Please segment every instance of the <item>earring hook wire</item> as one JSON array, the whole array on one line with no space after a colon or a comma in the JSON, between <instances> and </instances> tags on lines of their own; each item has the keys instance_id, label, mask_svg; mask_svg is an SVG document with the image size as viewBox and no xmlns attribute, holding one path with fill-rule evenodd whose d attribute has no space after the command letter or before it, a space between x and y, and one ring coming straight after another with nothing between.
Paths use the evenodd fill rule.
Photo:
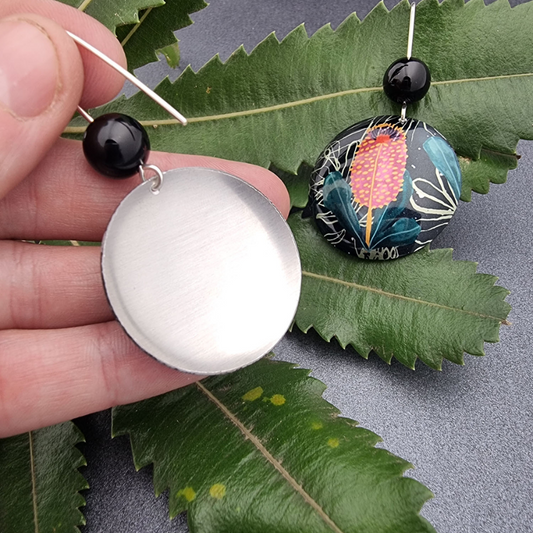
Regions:
<instances>
[{"instance_id":1,"label":"earring hook wire","mask_svg":"<svg viewBox=\"0 0 533 533\"><path fill-rule=\"evenodd\" d=\"M94 119L82 108L78 105L77 107L78 113L90 123L94 122Z\"/></svg>"},{"instance_id":2,"label":"earring hook wire","mask_svg":"<svg viewBox=\"0 0 533 533\"><path fill-rule=\"evenodd\" d=\"M187 125L187 119L166 101L158 95L133 75L100 51L76 35L68 31L66 32L75 42L95 55L121 74L129 81L147 95L164 109L172 116L178 120L183 125ZM90 122L95 121L87 112L78 106L78 110L83 117Z\"/></svg>"},{"instance_id":3,"label":"earring hook wire","mask_svg":"<svg viewBox=\"0 0 533 533\"><path fill-rule=\"evenodd\" d=\"M413 44L414 38L415 16L416 8L416 2L411 3L410 12L409 29L408 38L407 55L407 59L411 59L412 55Z\"/></svg>"},{"instance_id":4,"label":"earring hook wire","mask_svg":"<svg viewBox=\"0 0 533 533\"><path fill-rule=\"evenodd\" d=\"M407 60L411 59L412 55L413 44L414 38L415 16L416 8L416 3L412 2L410 6L410 11L409 28L407 50ZM401 125L407 122L406 114L407 108L407 103L404 102L402 106L400 120Z\"/></svg>"}]
</instances>

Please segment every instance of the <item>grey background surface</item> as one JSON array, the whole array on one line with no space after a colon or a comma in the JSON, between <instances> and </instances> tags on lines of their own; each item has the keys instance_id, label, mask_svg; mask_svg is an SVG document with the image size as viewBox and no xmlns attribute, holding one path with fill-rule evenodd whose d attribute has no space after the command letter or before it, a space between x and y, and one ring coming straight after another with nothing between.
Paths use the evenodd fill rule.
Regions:
<instances>
[{"instance_id":1,"label":"grey background surface","mask_svg":"<svg viewBox=\"0 0 533 533\"><path fill-rule=\"evenodd\" d=\"M313 375L329 385L324 397L338 407L343 414L383 437L383 447L415 464L416 469L407 473L431 488L436 497L424 506L422 513L441 533L494 532L524 533L533 531L533 456L532 447L533 425L530 352L533 339L532 286L533 243L530 220L533 197L533 144L522 141L517 151L522 155L518 170L510 172L507 185L491 186L490 195L473 195L473 202L462 205L450 225L434 246L455 248L455 258L479 262L479 271L499 276L499 283L512 291L507 301L514 307L509 317L512 326L502 328L500 344L487 345L485 358L467 356L464 368L445 362L442 372L436 372L418 363L415 373L394 362L390 367L374 356L367 361L333 343L327 345L315 334L289 333L276 348L277 357L313 369ZM88 442L82 447L89 465L83 471L92 488L85 493L87 501L85 533L187 532L185 516L169 521L166 493L156 500L153 491L150 467L135 473L127 438L110 439L110 412L104 412L78 420ZM196 24L179 32L183 63L197 69L218 52L224 61L242 42L248 51L274 30L280 39L304 21L309 35L328 22L335 27L354 10L362 19L376 2L371 0L302 0L290 3L279 0L213 0L208 8L192 16ZM137 73L152 86L170 73L162 61ZM172 80L179 72L170 72ZM389 8L396 2L385 2Z\"/></svg>"}]
</instances>

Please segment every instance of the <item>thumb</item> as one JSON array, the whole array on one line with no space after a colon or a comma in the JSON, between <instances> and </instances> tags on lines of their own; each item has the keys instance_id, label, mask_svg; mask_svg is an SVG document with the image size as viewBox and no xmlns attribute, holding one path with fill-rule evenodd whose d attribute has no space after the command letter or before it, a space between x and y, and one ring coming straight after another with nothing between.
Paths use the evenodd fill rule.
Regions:
<instances>
[{"instance_id":1,"label":"thumb","mask_svg":"<svg viewBox=\"0 0 533 533\"><path fill-rule=\"evenodd\" d=\"M46 18L31 13L0 19L0 199L15 186L37 165L57 139L72 116L80 99L83 87L83 65L77 47L61 26Z\"/></svg>"}]
</instances>

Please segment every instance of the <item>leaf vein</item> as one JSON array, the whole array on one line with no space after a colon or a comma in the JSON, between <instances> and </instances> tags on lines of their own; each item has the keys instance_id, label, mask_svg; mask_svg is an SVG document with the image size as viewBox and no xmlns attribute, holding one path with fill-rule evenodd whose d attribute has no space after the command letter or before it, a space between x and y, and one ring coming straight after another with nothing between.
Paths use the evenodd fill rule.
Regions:
<instances>
[{"instance_id":1,"label":"leaf vein","mask_svg":"<svg viewBox=\"0 0 533 533\"><path fill-rule=\"evenodd\" d=\"M121 46L124 47L130 39L135 33L139 28L146 18L149 15L153 8L148 8L144 14L143 14L138 23L133 26L133 27L121 43Z\"/></svg>"},{"instance_id":2,"label":"leaf vein","mask_svg":"<svg viewBox=\"0 0 533 533\"><path fill-rule=\"evenodd\" d=\"M384 290L338 279L327 276L306 271L302 271L302 275L332 283L335 283L361 290L378 294L393 299L398 299L408 301L413 303L435 307L449 311L462 313L474 316L480 318L484 318L494 320L500 323L504 324L508 321L494 316L458 308L424 300L389 292Z\"/></svg>"},{"instance_id":3,"label":"leaf vein","mask_svg":"<svg viewBox=\"0 0 533 533\"><path fill-rule=\"evenodd\" d=\"M79 5L78 10L83 11L85 10L92 1L93 0L84 0L80 6Z\"/></svg>"},{"instance_id":4,"label":"leaf vein","mask_svg":"<svg viewBox=\"0 0 533 533\"><path fill-rule=\"evenodd\" d=\"M230 119L268 113L314 103L325 100L361 93L382 91L382 86L378 87L373 87L353 89L342 91L274 105L255 109L251 109L228 113L187 118L189 124ZM433 86L458 84L465 83L532 77L533 73L524 73L520 74L516 74L454 80L447 80L432 82ZM145 126L156 126L175 125L179 123L176 119L162 119L158 120L140 120L141 124ZM86 126L81 127L67 127L63 132L67 134L84 133Z\"/></svg>"},{"instance_id":5,"label":"leaf vein","mask_svg":"<svg viewBox=\"0 0 533 533\"><path fill-rule=\"evenodd\" d=\"M289 473L281 464L266 448L261 442L218 398L201 383L197 381L196 385L199 390L222 411L222 412L241 432L257 449L263 456L282 476L289 484L289 485L301 495L305 502L311 506L319 515L326 524L336 533L343 533L342 531L320 506Z\"/></svg>"},{"instance_id":6,"label":"leaf vein","mask_svg":"<svg viewBox=\"0 0 533 533\"><path fill-rule=\"evenodd\" d=\"M521 156L515 153L513 154L508 153L482 147L481 152L494 155L500 157L507 157L511 159L513 159L517 161L519 160Z\"/></svg>"}]
</instances>

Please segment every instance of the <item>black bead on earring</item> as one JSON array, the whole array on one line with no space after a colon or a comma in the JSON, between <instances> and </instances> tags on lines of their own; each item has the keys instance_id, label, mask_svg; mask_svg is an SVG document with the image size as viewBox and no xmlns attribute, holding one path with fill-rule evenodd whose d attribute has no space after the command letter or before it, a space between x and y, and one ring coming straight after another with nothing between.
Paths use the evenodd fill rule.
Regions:
<instances>
[{"instance_id":1,"label":"black bead on earring","mask_svg":"<svg viewBox=\"0 0 533 533\"><path fill-rule=\"evenodd\" d=\"M106 176L114 178L128 178L138 173L140 166L146 163L150 150L150 141L145 129L138 121L126 115L117 113L111 113L99 117L89 124L85 132L82 145L85 157L94 169Z\"/></svg>"},{"instance_id":2,"label":"black bead on earring","mask_svg":"<svg viewBox=\"0 0 533 533\"><path fill-rule=\"evenodd\" d=\"M461 173L457 157L445 138L430 125L406 116L407 105L423 99L430 87L431 77L428 67L420 60L411 57L414 29L415 3L411 8L407 57L396 61L386 70L383 80L384 93L394 102L402 105L401 116L379 116L362 121L344 130L327 146L319 157L312 175L310 194L310 207L320 231L330 243L348 253L363 259L395 259L420 250L433 240L448 223L455 211L461 191Z\"/></svg>"},{"instance_id":3,"label":"black bead on earring","mask_svg":"<svg viewBox=\"0 0 533 533\"><path fill-rule=\"evenodd\" d=\"M383 88L386 95L394 102L401 104L410 104L419 101L426 95L429 90L431 82L431 77L430 72L426 64L421 60L414 58L403 58L392 63L386 71L383 80Z\"/></svg>"}]
</instances>

